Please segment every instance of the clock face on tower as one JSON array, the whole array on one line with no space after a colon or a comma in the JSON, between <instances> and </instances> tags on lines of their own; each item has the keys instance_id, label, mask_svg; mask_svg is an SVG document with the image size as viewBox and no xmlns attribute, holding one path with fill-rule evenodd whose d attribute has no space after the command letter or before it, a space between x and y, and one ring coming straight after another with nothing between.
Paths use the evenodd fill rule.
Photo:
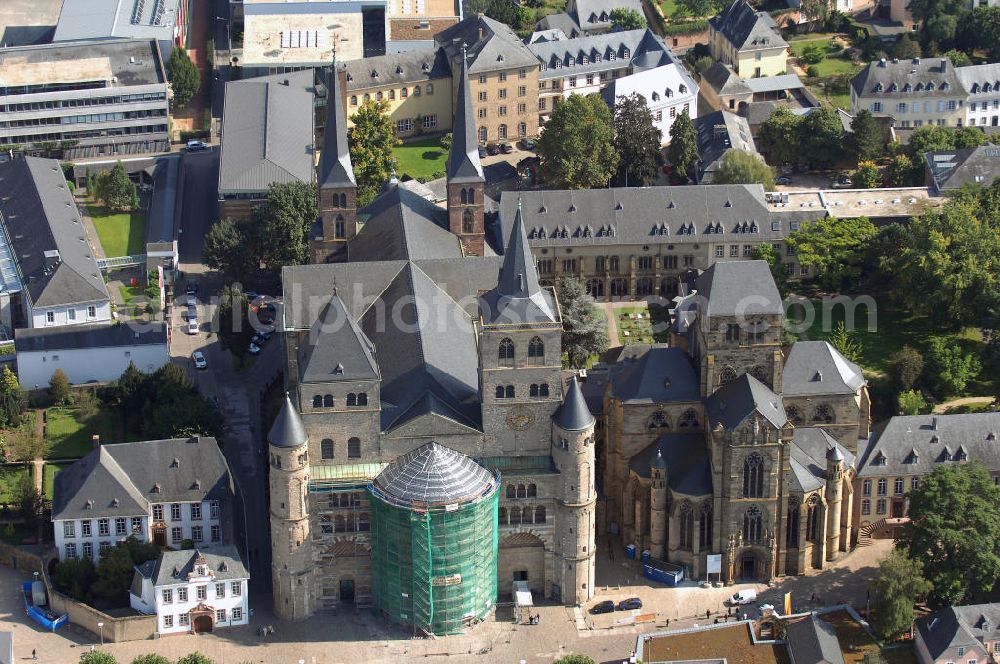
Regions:
<instances>
[{"instance_id":1,"label":"clock face on tower","mask_svg":"<svg viewBox=\"0 0 1000 664\"><path fill-rule=\"evenodd\" d=\"M507 426L512 430L517 431L524 431L534 423L535 417L528 409L523 406L517 406L511 410L506 419Z\"/></svg>"}]
</instances>

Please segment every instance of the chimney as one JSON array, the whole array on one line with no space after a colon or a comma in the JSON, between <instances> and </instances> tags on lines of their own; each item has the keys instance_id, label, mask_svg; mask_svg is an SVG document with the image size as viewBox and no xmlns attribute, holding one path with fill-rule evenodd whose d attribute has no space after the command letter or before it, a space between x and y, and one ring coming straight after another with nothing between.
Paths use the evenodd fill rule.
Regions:
<instances>
[{"instance_id":1,"label":"chimney","mask_svg":"<svg viewBox=\"0 0 1000 664\"><path fill-rule=\"evenodd\" d=\"M95 434L91 436L92 445L92 449L96 449L100 447L100 436L99 434Z\"/></svg>"},{"instance_id":2,"label":"chimney","mask_svg":"<svg viewBox=\"0 0 1000 664\"><path fill-rule=\"evenodd\" d=\"M942 72L943 72L947 71L948 59L943 57L940 61L940 68Z\"/></svg>"},{"instance_id":3,"label":"chimney","mask_svg":"<svg viewBox=\"0 0 1000 664\"><path fill-rule=\"evenodd\" d=\"M61 261L60 252L56 249L51 250L44 251L45 271L48 272L58 266Z\"/></svg>"},{"instance_id":4,"label":"chimney","mask_svg":"<svg viewBox=\"0 0 1000 664\"><path fill-rule=\"evenodd\" d=\"M880 59L879 64L880 67L884 68L886 65L887 60L884 57Z\"/></svg>"},{"instance_id":5,"label":"chimney","mask_svg":"<svg viewBox=\"0 0 1000 664\"><path fill-rule=\"evenodd\" d=\"M934 430L938 430L938 418L933 416L932 421L932 429Z\"/></svg>"}]
</instances>

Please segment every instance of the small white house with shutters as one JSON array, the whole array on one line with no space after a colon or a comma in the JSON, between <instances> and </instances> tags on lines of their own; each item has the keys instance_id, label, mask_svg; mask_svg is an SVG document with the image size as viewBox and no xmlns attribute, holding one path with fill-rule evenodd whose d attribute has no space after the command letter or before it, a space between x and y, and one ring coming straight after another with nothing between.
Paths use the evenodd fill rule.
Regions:
<instances>
[{"instance_id":1,"label":"small white house with shutters","mask_svg":"<svg viewBox=\"0 0 1000 664\"><path fill-rule=\"evenodd\" d=\"M165 551L158 559L136 567L130 591L130 604L133 609L144 614L157 616L157 632L161 635L210 632L219 629L247 625L249 618L249 574L234 546L214 548L211 552L198 550Z\"/></svg>"}]
</instances>

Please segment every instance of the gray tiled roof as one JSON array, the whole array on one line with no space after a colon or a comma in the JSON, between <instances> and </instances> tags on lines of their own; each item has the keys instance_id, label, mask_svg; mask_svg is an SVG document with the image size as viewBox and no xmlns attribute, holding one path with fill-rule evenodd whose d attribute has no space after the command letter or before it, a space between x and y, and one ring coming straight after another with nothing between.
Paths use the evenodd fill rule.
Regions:
<instances>
[{"instance_id":1,"label":"gray tiled roof","mask_svg":"<svg viewBox=\"0 0 1000 664\"><path fill-rule=\"evenodd\" d=\"M634 66L638 62L646 68L670 63L669 50L662 40L647 28L579 37L574 39L531 43L528 47L544 66L539 75L540 79L556 78L571 75L578 75L615 68L620 68L628 64ZM616 60L612 61L607 58L613 52ZM569 65L570 57L574 58L574 65ZM627 50L629 55L627 59L623 56ZM599 54L601 61L594 61ZM584 56L589 62L584 63ZM556 63L561 66L557 70Z\"/></svg>"},{"instance_id":2,"label":"gray tiled roof","mask_svg":"<svg viewBox=\"0 0 1000 664\"><path fill-rule=\"evenodd\" d=\"M464 183L483 183L485 179L478 151L479 142L476 135L475 122L473 115L472 93L469 80L469 67L464 49L460 65L460 73L456 98L456 104L454 116L453 141L449 151L446 170L449 182Z\"/></svg>"},{"instance_id":3,"label":"gray tiled roof","mask_svg":"<svg viewBox=\"0 0 1000 664\"><path fill-rule=\"evenodd\" d=\"M827 452L832 449L843 456L844 468L853 467L856 457L819 427L795 427L792 440L790 466L792 471L793 487L798 490L806 492L818 489L824 485L826 480Z\"/></svg>"},{"instance_id":4,"label":"gray tiled roof","mask_svg":"<svg viewBox=\"0 0 1000 664\"><path fill-rule=\"evenodd\" d=\"M788 44L774 27L774 22L766 12L757 12L747 0L735 0L722 13L710 19L710 25L724 36L738 51L780 48L787 48Z\"/></svg>"},{"instance_id":5,"label":"gray tiled roof","mask_svg":"<svg viewBox=\"0 0 1000 664\"><path fill-rule=\"evenodd\" d=\"M782 393L786 396L798 396L844 394L854 394L866 383L861 367L845 358L839 351L826 341L800 341L793 344L786 360L782 374Z\"/></svg>"},{"instance_id":6,"label":"gray tiled roof","mask_svg":"<svg viewBox=\"0 0 1000 664\"><path fill-rule=\"evenodd\" d=\"M931 658L935 661L951 649L961 647L975 647L981 650L985 647L980 639L996 640L1000 638L997 627L1000 622L1000 604L982 604L956 607L947 607L917 619L916 628Z\"/></svg>"},{"instance_id":7,"label":"gray tiled roof","mask_svg":"<svg viewBox=\"0 0 1000 664\"><path fill-rule=\"evenodd\" d=\"M131 325L108 324L104 323L76 325L47 328L19 328L15 330L15 346L17 352L46 352L50 351L115 347L134 345L167 345L166 323L153 321L133 330Z\"/></svg>"},{"instance_id":8,"label":"gray tiled roof","mask_svg":"<svg viewBox=\"0 0 1000 664\"><path fill-rule=\"evenodd\" d=\"M571 190L506 191L501 194L500 217L505 245L513 224L519 198L522 202L523 219L531 247L637 244L675 244L734 241L748 235L759 241L781 240L788 228L781 215L770 213L764 200L763 186L757 185L693 185L689 186ZM566 237L557 236L557 231L565 229ZM777 222L779 230L772 230L772 221Z\"/></svg>"},{"instance_id":9,"label":"gray tiled roof","mask_svg":"<svg viewBox=\"0 0 1000 664\"><path fill-rule=\"evenodd\" d=\"M249 579L250 575L246 569L236 548L230 545L213 547L209 550L202 551L198 549L173 551L164 551L150 574L154 587L188 584L188 575L194 570L196 562L203 563L213 574L216 581L224 581Z\"/></svg>"},{"instance_id":10,"label":"gray tiled roof","mask_svg":"<svg viewBox=\"0 0 1000 664\"><path fill-rule=\"evenodd\" d=\"M814 615L810 615L804 619L790 623L787 628L787 642L793 664L844 664L844 658L841 650L841 646L833 626Z\"/></svg>"},{"instance_id":11,"label":"gray tiled roof","mask_svg":"<svg viewBox=\"0 0 1000 664\"><path fill-rule=\"evenodd\" d=\"M713 494L712 475L704 435L700 433L678 433L670 432L660 436L655 441L629 460L629 468L641 477L649 478L651 474L651 466L655 463L659 463L658 452L667 465L667 484L673 492L698 497Z\"/></svg>"},{"instance_id":12,"label":"gray tiled roof","mask_svg":"<svg viewBox=\"0 0 1000 664\"><path fill-rule=\"evenodd\" d=\"M311 330L309 336L305 359L300 364L301 382L322 382L378 379L379 374L375 357L375 348L348 313L344 301L335 293Z\"/></svg>"},{"instance_id":13,"label":"gray tiled roof","mask_svg":"<svg viewBox=\"0 0 1000 664\"><path fill-rule=\"evenodd\" d=\"M972 96L986 92L985 87L988 83L990 90L989 94L996 94L1000 89L1000 62L984 64L956 67L955 71L965 90ZM971 96L969 101L976 101L977 97Z\"/></svg>"},{"instance_id":14,"label":"gray tiled roof","mask_svg":"<svg viewBox=\"0 0 1000 664\"><path fill-rule=\"evenodd\" d=\"M595 419L588 407L579 384L575 376L570 380L562 403L551 417L557 426L567 431L581 431L594 425Z\"/></svg>"},{"instance_id":15,"label":"gray tiled roof","mask_svg":"<svg viewBox=\"0 0 1000 664\"><path fill-rule=\"evenodd\" d=\"M705 308L701 315L712 317L718 316L783 315L784 311L782 301L767 262L762 260L724 261L715 263L697 277L695 289Z\"/></svg>"},{"instance_id":16,"label":"gray tiled roof","mask_svg":"<svg viewBox=\"0 0 1000 664\"><path fill-rule=\"evenodd\" d=\"M219 194L257 193L266 191L272 183L313 182L313 164L314 78L313 69L228 82L225 87L222 146L219 174Z\"/></svg>"},{"instance_id":17,"label":"gray tiled roof","mask_svg":"<svg viewBox=\"0 0 1000 664\"><path fill-rule=\"evenodd\" d=\"M1000 471L1000 412L966 414L899 416L891 418L881 434L871 439L861 456L858 475L862 477L927 474L943 463L955 461L961 447L970 461L977 461L993 472ZM944 459L947 452L949 459Z\"/></svg>"},{"instance_id":18,"label":"gray tiled roof","mask_svg":"<svg viewBox=\"0 0 1000 664\"><path fill-rule=\"evenodd\" d=\"M469 70L470 74L510 69L520 67L537 67L537 60L528 48L507 25L482 15L473 15L435 35L435 44L445 49L449 58L454 61L461 57L463 42L468 46Z\"/></svg>"},{"instance_id":19,"label":"gray tiled roof","mask_svg":"<svg viewBox=\"0 0 1000 664\"><path fill-rule=\"evenodd\" d=\"M610 13L616 9L631 9L637 12L640 16L644 15L642 4L640 0L571 0L566 10L574 15L580 26L585 30L592 30L607 29L611 27Z\"/></svg>"},{"instance_id":20,"label":"gray tiled roof","mask_svg":"<svg viewBox=\"0 0 1000 664\"><path fill-rule=\"evenodd\" d=\"M394 53L348 61L345 65L347 76L346 88L349 92L391 85L418 84L437 79L451 77L452 73L444 51L435 47L428 47L400 53Z\"/></svg>"},{"instance_id":21,"label":"gray tiled roof","mask_svg":"<svg viewBox=\"0 0 1000 664\"><path fill-rule=\"evenodd\" d=\"M578 35L582 34L582 29L573 17L569 14L565 12L547 15L537 22L535 29L537 31L558 30L568 37L573 38Z\"/></svg>"},{"instance_id":22,"label":"gray tiled roof","mask_svg":"<svg viewBox=\"0 0 1000 664\"><path fill-rule=\"evenodd\" d=\"M688 354L681 349L656 345L637 359L631 362L611 382L611 394L622 401L630 403L664 403L697 401L701 400L699 380Z\"/></svg>"},{"instance_id":23,"label":"gray tiled roof","mask_svg":"<svg viewBox=\"0 0 1000 664\"><path fill-rule=\"evenodd\" d=\"M860 72L851 79L851 84L855 93L860 97L878 96L887 99L922 99L939 97L965 97L966 93L961 81L956 73L956 69L949 60L938 58L916 58L897 61L883 60L871 62ZM927 89L930 83L933 89ZM911 89L907 91L908 84Z\"/></svg>"},{"instance_id":24,"label":"gray tiled roof","mask_svg":"<svg viewBox=\"0 0 1000 664\"><path fill-rule=\"evenodd\" d=\"M372 482L377 497L394 504L417 505L415 506L458 504L467 503L485 497L496 490L499 478L469 457L432 441L400 457L388 465Z\"/></svg>"},{"instance_id":25,"label":"gray tiled roof","mask_svg":"<svg viewBox=\"0 0 1000 664\"><path fill-rule=\"evenodd\" d=\"M92 252L73 197L69 190L58 161L33 157L24 157L0 163L0 189L5 193L0 202L0 213L22 281L34 307L44 307L108 301L109 295ZM54 259L47 258L45 254L52 251L59 252ZM54 268L47 267L51 260L57 261Z\"/></svg>"},{"instance_id":26,"label":"gray tiled roof","mask_svg":"<svg viewBox=\"0 0 1000 664\"><path fill-rule=\"evenodd\" d=\"M286 394L285 400L280 411L267 435L268 443L276 447L287 448L296 448L308 442L308 436L301 418L290 396Z\"/></svg>"},{"instance_id":27,"label":"gray tiled roof","mask_svg":"<svg viewBox=\"0 0 1000 664\"><path fill-rule=\"evenodd\" d=\"M979 184L987 188L996 178L1000 177L1000 147L988 144L980 147L925 153L924 157L933 178L935 187L940 191L952 191L960 189L968 184Z\"/></svg>"},{"instance_id":28,"label":"gray tiled roof","mask_svg":"<svg viewBox=\"0 0 1000 664\"><path fill-rule=\"evenodd\" d=\"M352 187L356 185L349 149L347 134L347 124L344 107L345 102L338 69L335 65L326 74L327 106L324 130L324 140L321 157L318 181L321 187Z\"/></svg>"},{"instance_id":29,"label":"gray tiled roof","mask_svg":"<svg viewBox=\"0 0 1000 664\"><path fill-rule=\"evenodd\" d=\"M702 73L702 78L706 81L716 94L731 95L751 95L752 91L745 81L735 72L732 67L724 63L717 61L714 64Z\"/></svg>"},{"instance_id":30,"label":"gray tiled roof","mask_svg":"<svg viewBox=\"0 0 1000 664\"><path fill-rule=\"evenodd\" d=\"M739 378L721 387L708 398L706 404L709 426L713 428L720 424L727 430L732 430L756 412L762 416L776 428L781 428L788 422L782 403L782 399L763 383L748 374L742 374Z\"/></svg>"},{"instance_id":31,"label":"gray tiled roof","mask_svg":"<svg viewBox=\"0 0 1000 664\"><path fill-rule=\"evenodd\" d=\"M459 239L448 230L447 211L406 188L390 184L376 200L360 211L367 219L362 229L348 244L348 259L353 262L403 260L417 260L441 258L457 258L463 255Z\"/></svg>"},{"instance_id":32,"label":"gray tiled roof","mask_svg":"<svg viewBox=\"0 0 1000 664\"><path fill-rule=\"evenodd\" d=\"M734 149L758 155L749 125L745 118L725 111L718 111L696 118L694 123L698 138L699 166L700 183L711 184L713 172L718 168L724 155Z\"/></svg>"},{"instance_id":33,"label":"gray tiled roof","mask_svg":"<svg viewBox=\"0 0 1000 664\"><path fill-rule=\"evenodd\" d=\"M182 438L128 443L104 444L56 475L53 499L52 520L147 514L149 502L188 502L208 500L228 500L231 493L229 470L218 444L214 438Z\"/></svg>"}]
</instances>

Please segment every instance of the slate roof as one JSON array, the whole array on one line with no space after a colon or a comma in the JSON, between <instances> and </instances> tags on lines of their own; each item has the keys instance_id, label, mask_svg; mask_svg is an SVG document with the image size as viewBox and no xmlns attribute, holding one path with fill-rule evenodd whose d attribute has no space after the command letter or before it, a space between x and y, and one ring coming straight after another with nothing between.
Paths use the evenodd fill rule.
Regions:
<instances>
[{"instance_id":1,"label":"slate roof","mask_svg":"<svg viewBox=\"0 0 1000 664\"><path fill-rule=\"evenodd\" d=\"M757 12L747 0L735 0L722 13L710 19L710 24L713 29L720 33L739 51L748 51L788 47L787 43L776 29L774 22L766 12Z\"/></svg>"},{"instance_id":2,"label":"slate roof","mask_svg":"<svg viewBox=\"0 0 1000 664\"><path fill-rule=\"evenodd\" d=\"M786 74L782 75L770 76L746 79L745 83L753 93L761 93L782 91L800 89L805 87L800 78L794 74Z\"/></svg>"},{"instance_id":3,"label":"slate roof","mask_svg":"<svg viewBox=\"0 0 1000 664\"><path fill-rule=\"evenodd\" d=\"M845 468L853 467L856 457L822 429L815 427L796 427L793 432L791 451L790 468L792 472L792 488L805 492L816 490L824 486L826 481L827 455L830 450L834 450L843 457Z\"/></svg>"},{"instance_id":4,"label":"slate roof","mask_svg":"<svg viewBox=\"0 0 1000 664\"><path fill-rule=\"evenodd\" d=\"M475 119L473 113L472 94L469 79L469 66L467 58L467 51L463 48L460 65L460 72L454 117L453 138L448 157L446 169L449 182L462 183L480 183L485 181L484 175L478 152L479 142L476 133Z\"/></svg>"},{"instance_id":5,"label":"slate roof","mask_svg":"<svg viewBox=\"0 0 1000 664\"><path fill-rule=\"evenodd\" d=\"M109 300L109 294L87 239L76 204L68 188L58 161L24 156L0 164L0 213L22 283L33 307L53 307L72 304L97 303Z\"/></svg>"},{"instance_id":6,"label":"slate roof","mask_svg":"<svg viewBox=\"0 0 1000 664\"><path fill-rule=\"evenodd\" d=\"M463 255L459 238L448 230L447 211L404 187L389 184L381 195L362 210L361 214L367 218L360 232L348 244L348 257L351 262L400 260L417 260L441 258L457 258Z\"/></svg>"},{"instance_id":7,"label":"slate roof","mask_svg":"<svg viewBox=\"0 0 1000 664\"><path fill-rule=\"evenodd\" d=\"M219 172L219 194L264 193L272 183L313 182L314 100L315 94L313 69L226 82L222 145Z\"/></svg>"},{"instance_id":8,"label":"slate roof","mask_svg":"<svg viewBox=\"0 0 1000 664\"><path fill-rule=\"evenodd\" d=\"M725 111L717 111L707 115L696 118L694 124L697 134L699 161L698 169L700 182L704 184L711 184L714 171L718 168L724 155L734 149L758 155L749 125L745 118Z\"/></svg>"},{"instance_id":9,"label":"slate roof","mask_svg":"<svg viewBox=\"0 0 1000 664\"><path fill-rule=\"evenodd\" d=\"M982 604L944 608L916 620L917 631L931 657L935 661L949 650L960 647L975 648L981 653L984 649L983 640L1000 641L1000 604Z\"/></svg>"},{"instance_id":10,"label":"slate roof","mask_svg":"<svg viewBox=\"0 0 1000 664\"><path fill-rule=\"evenodd\" d=\"M514 221L519 198L522 202L523 220L530 246L537 247L637 244L678 244L736 240L749 233L757 241L782 240L788 230L784 216L769 213L761 184L748 185L693 185L689 186L574 190L505 191L501 194L500 207L501 228L505 245ZM772 230L772 222L777 222L777 230Z\"/></svg>"},{"instance_id":11,"label":"slate roof","mask_svg":"<svg viewBox=\"0 0 1000 664\"><path fill-rule=\"evenodd\" d=\"M714 92L719 95L752 95L752 91L749 86L735 71L732 67L724 63L717 61L701 74L703 80L707 82Z\"/></svg>"},{"instance_id":12,"label":"slate roof","mask_svg":"<svg viewBox=\"0 0 1000 664\"><path fill-rule=\"evenodd\" d=\"M979 147L935 152L926 152L924 156L933 179L935 188L939 191L955 191L969 184L979 184L987 188L996 178L1000 177L1000 147L988 144Z\"/></svg>"},{"instance_id":13,"label":"slate roof","mask_svg":"<svg viewBox=\"0 0 1000 664\"><path fill-rule=\"evenodd\" d=\"M296 448L308 442L308 435L297 409L288 394L267 436L269 444L282 448Z\"/></svg>"},{"instance_id":14,"label":"slate roof","mask_svg":"<svg viewBox=\"0 0 1000 664\"><path fill-rule=\"evenodd\" d=\"M790 623L787 627L787 641L790 657L793 664L844 664L844 659L839 641L833 626L812 614L804 619Z\"/></svg>"},{"instance_id":15,"label":"slate roof","mask_svg":"<svg viewBox=\"0 0 1000 664\"><path fill-rule=\"evenodd\" d=\"M129 325L110 324L104 323L75 325L46 328L19 328L15 330L15 348L18 353L29 352L42 352L130 346L157 345L167 346L166 322L152 322L133 328Z\"/></svg>"},{"instance_id":16,"label":"slate roof","mask_svg":"<svg viewBox=\"0 0 1000 664\"><path fill-rule=\"evenodd\" d=\"M632 74L614 79L601 91L604 98L612 107L617 99L622 96L628 97L635 93L643 97L650 108L662 107L670 99L675 103L685 102L697 104L698 87L681 63L668 57L651 68L645 68Z\"/></svg>"},{"instance_id":17,"label":"slate roof","mask_svg":"<svg viewBox=\"0 0 1000 664\"><path fill-rule=\"evenodd\" d=\"M553 414L552 418L556 425L567 431L581 431L594 425L595 419L588 407L575 374L569 382L563 402Z\"/></svg>"},{"instance_id":18,"label":"slate roof","mask_svg":"<svg viewBox=\"0 0 1000 664\"><path fill-rule=\"evenodd\" d=\"M410 506L438 506L467 503L483 498L495 492L499 484L499 477L463 454L432 441L398 458L387 466L373 481L375 495L384 501L394 504Z\"/></svg>"},{"instance_id":19,"label":"slate roof","mask_svg":"<svg viewBox=\"0 0 1000 664\"><path fill-rule=\"evenodd\" d=\"M714 428L720 424L727 430L733 430L754 413L758 413L775 427L780 429L788 422L782 403L782 399L763 383L748 374L742 374L739 378L719 388L706 400L706 409L710 427Z\"/></svg>"},{"instance_id":20,"label":"slate roof","mask_svg":"<svg viewBox=\"0 0 1000 664\"><path fill-rule=\"evenodd\" d=\"M661 454L667 468L667 484L673 492L695 497L711 495L713 491L711 469L703 433L681 433L669 432L660 436L652 443L629 460L629 468L640 477L647 478L651 477L651 466L655 463L660 463L656 454Z\"/></svg>"},{"instance_id":21,"label":"slate roof","mask_svg":"<svg viewBox=\"0 0 1000 664\"><path fill-rule=\"evenodd\" d=\"M629 54L627 60L630 65L643 69L673 63L669 49L655 33L647 29L614 32L553 41L541 41L532 43L527 46L542 64L538 79L560 78L564 76L585 74L623 67L626 50ZM611 53L615 54L615 61L608 58ZM572 56L573 64L569 64Z\"/></svg>"},{"instance_id":22,"label":"slate roof","mask_svg":"<svg viewBox=\"0 0 1000 664\"><path fill-rule=\"evenodd\" d=\"M153 581L154 587L184 585L188 584L188 575L192 573L197 563L205 564L213 574L216 581L228 581L249 579L250 575L243 563L237 549L232 545L216 546L204 551L197 549L190 550L164 551L147 577ZM141 575L147 570L136 570Z\"/></svg>"},{"instance_id":23,"label":"slate roof","mask_svg":"<svg viewBox=\"0 0 1000 664\"><path fill-rule=\"evenodd\" d=\"M457 61L462 55L462 43L466 44L468 49L469 75L521 67L537 68L538 62L531 52L515 33L506 25L483 15L473 15L435 35L435 45L444 48L451 62ZM481 29L484 37L479 38Z\"/></svg>"},{"instance_id":24,"label":"slate roof","mask_svg":"<svg viewBox=\"0 0 1000 664\"><path fill-rule=\"evenodd\" d=\"M892 417L880 435L872 437L861 454L858 476L863 477L874 477L904 475L924 475L943 463L958 461L959 448L965 452L969 461L977 461L993 472L1000 471L1000 412L963 414L902 416Z\"/></svg>"},{"instance_id":25,"label":"slate roof","mask_svg":"<svg viewBox=\"0 0 1000 664\"><path fill-rule=\"evenodd\" d=\"M640 0L571 0L567 7L567 12L574 16L581 28L585 30L594 30L609 29L611 25L610 13L617 8L631 9L643 15L643 8Z\"/></svg>"},{"instance_id":26,"label":"slate roof","mask_svg":"<svg viewBox=\"0 0 1000 664\"><path fill-rule=\"evenodd\" d=\"M967 97L966 92L950 60L939 58L916 58L912 60L882 60L871 62L851 79L851 85L856 95L863 98L878 97L889 99L914 99Z\"/></svg>"},{"instance_id":27,"label":"slate roof","mask_svg":"<svg viewBox=\"0 0 1000 664\"><path fill-rule=\"evenodd\" d=\"M660 345L656 345L632 362L611 380L611 394L625 403L664 403L701 401L700 383L690 357L681 348L670 348Z\"/></svg>"},{"instance_id":28,"label":"slate roof","mask_svg":"<svg viewBox=\"0 0 1000 664\"><path fill-rule=\"evenodd\" d=\"M762 260L722 261L715 263L697 277L695 288L704 308L701 315L711 317L722 316L783 315L784 311L781 298L774 281L767 262Z\"/></svg>"},{"instance_id":29,"label":"slate roof","mask_svg":"<svg viewBox=\"0 0 1000 664\"><path fill-rule=\"evenodd\" d=\"M987 94L996 94L1000 89L1000 62L977 65L973 65L962 67L956 67L955 71L964 88L970 95ZM970 97L969 102L976 101L978 97Z\"/></svg>"},{"instance_id":30,"label":"slate roof","mask_svg":"<svg viewBox=\"0 0 1000 664\"><path fill-rule=\"evenodd\" d=\"M352 166L347 135L347 123L344 107L345 101L338 68L335 64L326 74L327 106L324 130L324 141L322 149L318 182L321 187L350 187L357 186Z\"/></svg>"},{"instance_id":31,"label":"slate roof","mask_svg":"<svg viewBox=\"0 0 1000 664\"><path fill-rule=\"evenodd\" d=\"M826 341L798 341L792 345L782 371L782 393L786 396L830 395L834 394L855 394L866 382L861 367L845 358L839 351Z\"/></svg>"},{"instance_id":32,"label":"slate roof","mask_svg":"<svg viewBox=\"0 0 1000 664\"><path fill-rule=\"evenodd\" d=\"M358 326L353 317L349 315L342 299L335 293L310 331L305 357L300 363L300 380L304 383L379 379L379 371L375 356L375 347Z\"/></svg>"},{"instance_id":33,"label":"slate roof","mask_svg":"<svg viewBox=\"0 0 1000 664\"><path fill-rule=\"evenodd\" d=\"M231 494L229 468L214 437L172 439L102 445L56 475L52 511L53 520L148 514L150 502L189 502L209 500L227 501Z\"/></svg>"},{"instance_id":34,"label":"slate roof","mask_svg":"<svg viewBox=\"0 0 1000 664\"><path fill-rule=\"evenodd\" d=\"M377 87L420 83L453 76L445 53L441 48L429 47L398 53L394 53L348 61L344 66L346 70L346 89L351 92Z\"/></svg>"},{"instance_id":35,"label":"slate roof","mask_svg":"<svg viewBox=\"0 0 1000 664\"><path fill-rule=\"evenodd\" d=\"M552 31L557 30L570 38L574 38L582 34L582 29L574 18L569 14L565 12L553 14L544 17L535 24L535 31Z\"/></svg>"},{"instance_id":36,"label":"slate roof","mask_svg":"<svg viewBox=\"0 0 1000 664\"><path fill-rule=\"evenodd\" d=\"M113 37L155 39L167 42L173 40L174 26L181 0L167 0L155 3L115 0L63 0L62 6L52 41L57 42L84 39L103 39Z\"/></svg>"}]
</instances>

